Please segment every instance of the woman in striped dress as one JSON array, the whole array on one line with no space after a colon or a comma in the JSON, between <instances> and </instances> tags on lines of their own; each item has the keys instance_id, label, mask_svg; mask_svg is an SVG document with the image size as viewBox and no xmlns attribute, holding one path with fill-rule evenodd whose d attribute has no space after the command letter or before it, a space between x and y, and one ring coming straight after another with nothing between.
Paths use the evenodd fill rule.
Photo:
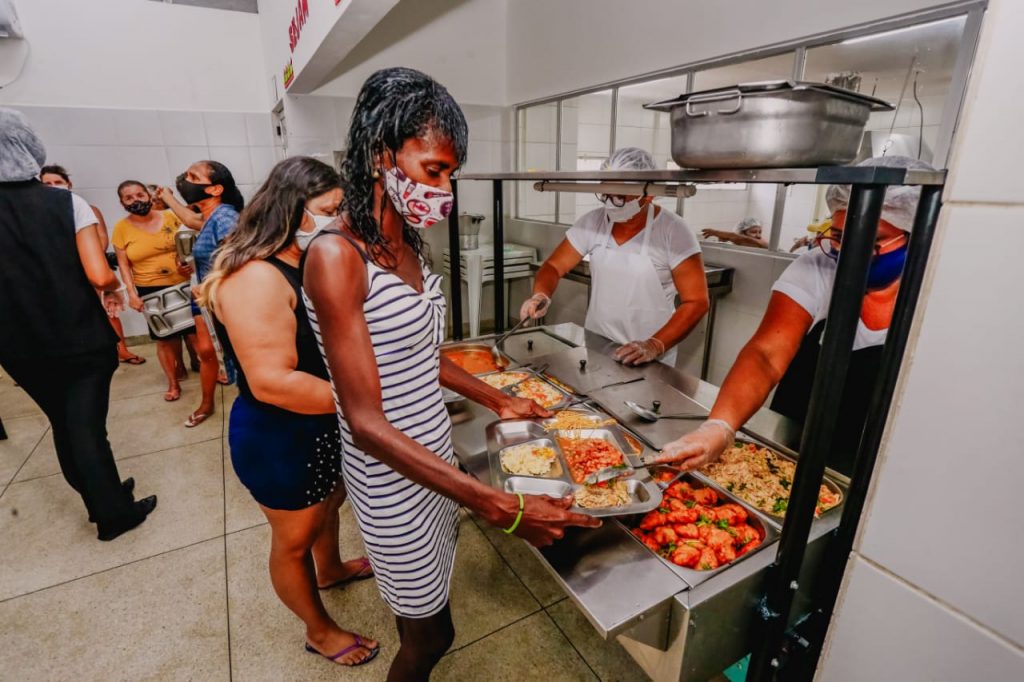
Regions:
<instances>
[{"instance_id":1,"label":"woman in striped dress","mask_svg":"<svg viewBox=\"0 0 1024 682\"><path fill-rule=\"evenodd\" d=\"M457 536L459 506L466 506L491 523L542 547L561 537L566 525L598 526L596 519L567 511L572 500L513 496L485 485L456 469L451 440L451 424L440 393L442 384L490 408L502 418L547 415L535 402L511 397L484 384L439 355L447 312L438 277L427 270L419 230L446 218L451 208L450 178L466 156L467 127L461 110L444 88L424 74L408 69L389 69L372 74L362 88L354 109L343 173L345 196L339 230L324 230L306 252L304 296L332 378L342 431L344 480L384 600L395 613L401 644L389 673L389 681L425 680L455 637L447 598Z\"/></svg>"}]
</instances>

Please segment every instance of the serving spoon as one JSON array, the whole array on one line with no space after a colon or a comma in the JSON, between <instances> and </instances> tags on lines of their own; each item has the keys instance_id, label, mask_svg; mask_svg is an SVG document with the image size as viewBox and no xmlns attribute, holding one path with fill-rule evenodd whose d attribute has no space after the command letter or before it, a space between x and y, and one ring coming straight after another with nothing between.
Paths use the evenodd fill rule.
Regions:
<instances>
[{"instance_id":1,"label":"serving spoon","mask_svg":"<svg viewBox=\"0 0 1024 682\"><path fill-rule=\"evenodd\" d=\"M531 318L528 316L523 316L513 327L503 334L496 340L491 348L491 353L497 365L501 366L507 363L499 348L511 335L525 325Z\"/></svg>"},{"instance_id":2,"label":"serving spoon","mask_svg":"<svg viewBox=\"0 0 1024 682\"><path fill-rule=\"evenodd\" d=\"M627 400L623 402L630 410L644 421L651 422L656 422L660 419L703 420L709 416L705 413L692 413L684 414L664 415L660 413L661 401L655 399L652 404L652 408L645 407L631 400Z\"/></svg>"}]
</instances>

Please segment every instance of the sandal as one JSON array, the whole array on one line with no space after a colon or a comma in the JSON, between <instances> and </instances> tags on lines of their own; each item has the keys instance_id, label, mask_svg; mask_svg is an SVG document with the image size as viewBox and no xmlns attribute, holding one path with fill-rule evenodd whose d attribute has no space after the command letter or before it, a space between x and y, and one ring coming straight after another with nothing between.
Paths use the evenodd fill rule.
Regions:
<instances>
[{"instance_id":1,"label":"sandal","mask_svg":"<svg viewBox=\"0 0 1024 682\"><path fill-rule=\"evenodd\" d=\"M168 402L173 402L179 400L181 396L181 391L180 386L179 388L171 389L165 392L164 396L164 400Z\"/></svg>"},{"instance_id":2,"label":"sandal","mask_svg":"<svg viewBox=\"0 0 1024 682\"><path fill-rule=\"evenodd\" d=\"M318 586L318 590L322 591L344 586L350 583L372 578L374 574L372 567L367 557L361 557L355 561L359 561L361 568L352 576L334 582L324 586Z\"/></svg>"},{"instance_id":3,"label":"sandal","mask_svg":"<svg viewBox=\"0 0 1024 682\"><path fill-rule=\"evenodd\" d=\"M350 667L357 667L368 663L379 655L380 648L379 643L375 648L371 649L364 644L362 638L358 635L354 635L355 643L330 656L323 654L317 650L308 643L305 644L305 650L310 653L326 658L336 663ZM339 663L338 660L347 654L359 648L367 649L370 653L367 657L360 661L353 663Z\"/></svg>"},{"instance_id":4,"label":"sandal","mask_svg":"<svg viewBox=\"0 0 1024 682\"><path fill-rule=\"evenodd\" d=\"M132 365L140 365L146 363L146 359L140 356L136 355L131 355L124 358L119 358L120 363Z\"/></svg>"},{"instance_id":5,"label":"sandal","mask_svg":"<svg viewBox=\"0 0 1024 682\"><path fill-rule=\"evenodd\" d=\"M188 428L193 428L199 425L208 419L213 413L203 413L198 411L190 414L184 425Z\"/></svg>"},{"instance_id":6,"label":"sandal","mask_svg":"<svg viewBox=\"0 0 1024 682\"><path fill-rule=\"evenodd\" d=\"M221 371L218 375L216 382L221 385L230 385L230 380L225 372Z\"/></svg>"}]
</instances>

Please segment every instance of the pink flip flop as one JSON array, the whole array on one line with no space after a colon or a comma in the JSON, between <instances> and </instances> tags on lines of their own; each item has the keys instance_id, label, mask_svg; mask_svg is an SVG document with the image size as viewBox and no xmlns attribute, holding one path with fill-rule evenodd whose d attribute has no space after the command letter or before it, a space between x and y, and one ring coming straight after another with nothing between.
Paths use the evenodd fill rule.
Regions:
<instances>
[{"instance_id":1,"label":"pink flip flop","mask_svg":"<svg viewBox=\"0 0 1024 682\"><path fill-rule=\"evenodd\" d=\"M322 587L317 588L322 591L344 586L350 583L372 578L374 575L371 565L367 557L360 557L358 560L361 566L360 570L351 577L339 580Z\"/></svg>"},{"instance_id":2,"label":"pink flip flop","mask_svg":"<svg viewBox=\"0 0 1024 682\"><path fill-rule=\"evenodd\" d=\"M354 635L355 643L330 656L321 653L309 644L305 643L305 650L310 653L326 658L336 663L350 667L357 667L368 663L374 659L379 654L380 646L371 649L365 645L359 635ZM338 663L338 659L359 648L364 648L370 651L370 655L358 662L354 663Z\"/></svg>"}]
</instances>

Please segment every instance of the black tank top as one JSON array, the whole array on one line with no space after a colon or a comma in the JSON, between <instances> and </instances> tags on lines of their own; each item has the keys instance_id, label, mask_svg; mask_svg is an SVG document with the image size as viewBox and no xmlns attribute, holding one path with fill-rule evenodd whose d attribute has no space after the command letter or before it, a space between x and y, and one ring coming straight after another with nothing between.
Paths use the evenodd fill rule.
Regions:
<instances>
[{"instance_id":1,"label":"black tank top","mask_svg":"<svg viewBox=\"0 0 1024 682\"><path fill-rule=\"evenodd\" d=\"M264 261L275 267L286 279L296 294L296 306L294 310L296 321L296 333L295 340L297 352L297 361L296 370L316 376L329 381L329 375L308 318L301 291L302 279L301 268L292 266L275 257L270 257ZM272 410L286 411L258 400L253 395L246 379L243 367L238 361L226 329L216 317L214 321L217 334L226 355L231 358L237 369L237 380L240 394L255 403ZM333 420L336 416L332 413L323 417Z\"/></svg>"}]
</instances>

